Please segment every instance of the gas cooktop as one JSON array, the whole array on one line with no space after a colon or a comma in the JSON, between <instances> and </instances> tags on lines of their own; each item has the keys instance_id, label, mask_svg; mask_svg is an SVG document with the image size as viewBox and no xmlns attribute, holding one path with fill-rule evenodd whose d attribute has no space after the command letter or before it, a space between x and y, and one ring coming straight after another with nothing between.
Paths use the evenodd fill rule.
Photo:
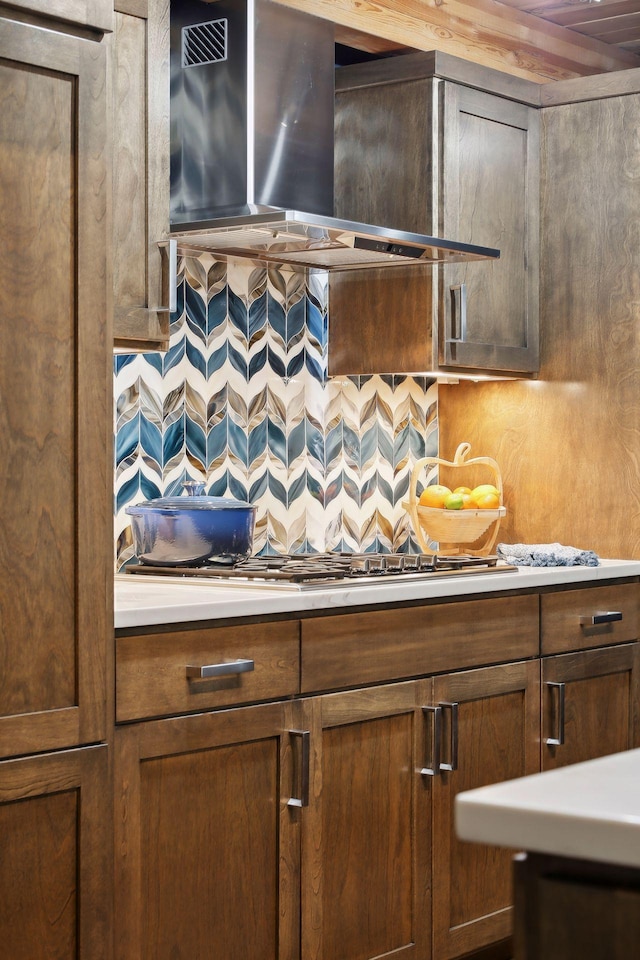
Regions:
<instances>
[{"instance_id":1,"label":"gas cooktop","mask_svg":"<svg viewBox=\"0 0 640 960\"><path fill-rule=\"evenodd\" d=\"M201 566L161 566L142 564L127 566L127 573L136 575L202 578L232 586L244 586L299 590L319 589L337 585L344 586L371 585L372 583L423 579L448 576L463 576L517 571L517 567L502 562L495 556L480 557L465 555L447 556L420 554L355 554L330 552L322 554L301 554L270 556L255 556L235 565L228 566L209 564Z\"/></svg>"}]
</instances>

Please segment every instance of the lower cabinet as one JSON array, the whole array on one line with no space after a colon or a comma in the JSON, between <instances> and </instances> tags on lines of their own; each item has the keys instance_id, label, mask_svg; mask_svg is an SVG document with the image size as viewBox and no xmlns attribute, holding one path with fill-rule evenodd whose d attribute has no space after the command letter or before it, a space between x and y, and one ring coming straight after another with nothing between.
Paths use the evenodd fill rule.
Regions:
<instances>
[{"instance_id":1,"label":"lower cabinet","mask_svg":"<svg viewBox=\"0 0 640 960\"><path fill-rule=\"evenodd\" d=\"M433 920L434 960L458 957L509 937L512 929L512 851L460 841L455 834L453 814L455 796L463 791L537 772L539 768L539 660L530 660L451 674L434 678L434 703L442 710L443 732L440 761L433 779Z\"/></svg>"},{"instance_id":2,"label":"lower cabinet","mask_svg":"<svg viewBox=\"0 0 640 960\"><path fill-rule=\"evenodd\" d=\"M121 960L287 960L297 956L299 921L299 837L301 809L294 794L294 744L291 704L276 703L138 724L116 731L115 777L116 781L115 833L116 847L116 959Z\"/></svg>"},{"instance_id":3,"label":"lower cabinet","mask_svg":"<svg viewBox=\"0 0 640 960\"><path fill-rule=\"evenodd\" d=\"M116 960L214 960L371 960L380 956L433 960L460 956L510 936L510 854L456 840L452 812L456 792L538 770L539 661L535 660L283 702L132 724L116 732Z\"/></svg>"},{"instance_id":4,"label":"lower cabinet","mask_svg":"<svg viewBox=\"0 0 640 960\"><path fill-rule=\"evenodd\" d=\"M0 835L3 839L0 860L0 929L2 933L2 957L18 960L111 960L110 930L112 918L110 832L111 806L107 789L107 747L100 745L0 762Z\"/></svg>"},{"instance_id":5,"label":"lower cabinet","mask_svg":"<svg viewBox=\"0 0 640 960\"><path fill-rule=\"evenodd\" d=\"M453 805L460 792L636 746L640 743L640 644L638 640L638 583L615 586L313 618L144 634L117 638L117 722L115 737L115 960L432 960L507 954L512 928L512 852L457 840ZM194 681L192 664L224 666L214 674L203 667ZM279 698L270 703L250 703L257 696ZM236 669L251 661L251 673Z\"/></svg>"},{"instance_id":6,"label":"lower cabinet","mask_svg":"<svg viewBox=\"0 0 640 960\"><path fill-rule=\"evenodd\" d=\"M303 812L301 860L302 935L301 956L306 960L371 960L380 957L426 960L431 956L431 804L432 778L425 774L427 719L422 708L431 703L431 680L393 684L317 697L303 702L303 723L311 738L309 807Z\"/></svg>"},{"instance_id":7,"label":"lower cabinet","mask_svg":"<svg viewBox=\"0 0 640 960\"><path fill-rule=\"evenodd\" d=\"M542 714L542 769L546 770L599 757L635 747L640 743L640 643L636 642L543 658L542 664L543 691Z\"/></svg>"}]
</instances>

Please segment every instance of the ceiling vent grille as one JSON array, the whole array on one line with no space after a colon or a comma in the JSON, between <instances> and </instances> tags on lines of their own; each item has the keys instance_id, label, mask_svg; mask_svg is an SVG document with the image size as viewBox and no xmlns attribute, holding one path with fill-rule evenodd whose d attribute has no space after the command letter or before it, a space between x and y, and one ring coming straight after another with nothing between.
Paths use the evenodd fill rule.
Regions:
<instances>
[{"instance_id":1,"label":"ceiling vent grille","mask_svg":"<svg viewBox=\"0 0 640 960\"><path fill-rule=\"evenodd\" d=\"M186 67L209 64L225 61L227 57L227 18L189 26L182 28L182 66Z\"/></svg>"}]
</instances>

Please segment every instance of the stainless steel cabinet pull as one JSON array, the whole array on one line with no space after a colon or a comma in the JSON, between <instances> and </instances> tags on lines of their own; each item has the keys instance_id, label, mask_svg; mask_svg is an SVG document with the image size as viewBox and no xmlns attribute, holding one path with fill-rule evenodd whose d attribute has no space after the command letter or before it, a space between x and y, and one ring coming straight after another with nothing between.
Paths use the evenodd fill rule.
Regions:
<instances>
[{"instance_id":1,"label":"stainless steel cabinet pull","mask_svg":"<svg viewBox=\"0 0 640 960\"><path fill-rule=\"evenodd\" d=\"M440 705L443 711L448 708L451 712L450 744L449 763L440 762L439 766L440 770L455 771L458 766L458 712L459 704L456 702L442 702Z\"/></svg>"},{"instance_id":2,"label":"stainless steel cabinet pull","mask_svg":"<svg viewBox=\"0 0 640 960\"><path fill-rule=\"evenodd\" d=\"M177 240L173 239L164 241L160 241L158 245L163 252L166 252L168 271L168 276L167 280L168 288L168 305L155 307L155 312L172 313L176 311L177 307Z\"/></svg>"},{"instance_id":3,"label":"stainless steel cabinet pull","mask_svg":"<svg viewBox=\"0 0 640 960\"><path fill-rule=\"evenodd\" d=\"M549 745L564 745L565 711L565 682L547 682L546 685L550 690L551 696L556 689L558 693L556 715L556 736L545 738L544 742Z\"/></svg>"},{"instance_id":4,"label":"stainless steel cabinet pull","mask_svg":"<svg viewBox=\"0 0 640 960\"><path fill-rule=\"evenodd\" d=\"M420 771L421 774L427 776L437 776L440 771L441 738L442 724L442 710L440 706L426 706L422 708L424 716L433 715L431 750L431 764L427 763Z\"/></svg>"},{"instance_id":5,"label":"stainless steel cabinet pull","mask_svg":"<svg viewBox=\"0 0 640 960\"><path fill-rule=\"evenodd\" d=\"M623 620L623 613L620 611L603 611L601 612L597 612L589 616L580 616L580 622L581 626L593 626L611 623Z\"/></svg>"},{"instance_id":6,"label":"stainless steel cabinet pull","mask_svg":"<svg viewBox=\"0 0 640 960\"><path fill-rule=\"evenodd\" d=\"M450 287L450 291L452 300L451 305L451 329L452 335L451 340L457 342L463 342L466 337L467 304L466 289L466 283L461 283Z\"/></svg>"},{"instance_id":7,"label":"stainless steel cabinet pull","mask_svg":"<svg viewBox=\"0 0 640 960\"><path fill-rule=\"evenodd\" d=\"M310 780L310 731L291 730L289 732L292 737L299 737L301 745L300 756L299 778L300 784L300 798L294 797L288 800L287 805L291 807L301 808L309 806Z\"/></svg>"},{"instance_id":8,"label":"stainless steel cabinet pull","mask_svg":"<svg viewBox=\"0 0 640 960\"><path fill-rule=\"evenodd\" d=\"M187 665L186 670L186 675L188 679L206 679L243 673L254 671L255 665L254 660L246 659L234 659L236 660L225 661L220 663L200 666Z\"/></svg>"}]
</instances>

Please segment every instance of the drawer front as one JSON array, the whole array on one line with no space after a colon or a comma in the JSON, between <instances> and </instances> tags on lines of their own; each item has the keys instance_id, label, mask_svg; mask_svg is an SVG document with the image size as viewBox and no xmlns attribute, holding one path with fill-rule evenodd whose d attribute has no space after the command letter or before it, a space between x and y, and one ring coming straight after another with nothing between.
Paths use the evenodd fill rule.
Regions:
<instances>
[{"instance_id":1,"label":"drawer front","mask_svg":"<svg viewBox=\"0 0 640 960\"><path fill-rule=\"evenodd\" d=\"M637 639L638 635L640 583L609 585L543 595L541 599L541 651L543 655L609 645Z\"/></svg>"},{"instance_id":2,"label":"drawer front","mask_svg":"<svg viewBox=\"0 0 640 960\"><path fill-rule=\"evenodd\" d=\"M141 636L121 637L116 642L116 718L117 722L218 708L244 703L292 696L299 692L299 622L294 621L285 623L251 624L235 627L173 632Z\"/></svg>"},{"instance_id":3,"label":"drawer front","mask_svg":"<svg viewBox=\"0 0 640 960\"><path fill-rule=\"evenodd\" d=\"M384 682L404 677L418 676L537 656L539 652L539 597L532 595L485 599L460 603L442 604L319 618L302 621L301 674L302 692L337 689L355 685Z\"/></svg>"}]
</instances>

